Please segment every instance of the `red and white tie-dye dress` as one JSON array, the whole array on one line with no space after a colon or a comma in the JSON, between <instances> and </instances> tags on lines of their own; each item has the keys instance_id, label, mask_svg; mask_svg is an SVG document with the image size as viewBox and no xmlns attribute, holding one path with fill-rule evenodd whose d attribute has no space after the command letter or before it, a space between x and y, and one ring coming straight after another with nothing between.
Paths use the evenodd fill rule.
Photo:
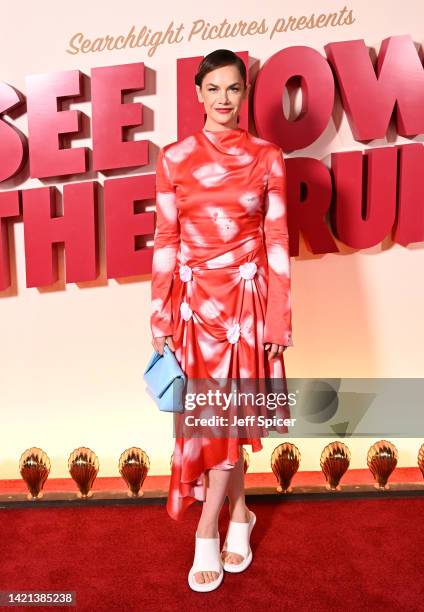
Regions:
<instances>
[{"instance_id":1,"label":"red and white tie-dye dress","mask_svg":"<svg viewBox=\"0 0 424 612\"><path fill-rule=\"evenodd\" d=\"M283 354L270 361L264 343L292 346L290 288L290 264L288 239L285 166L281 148L238 127L221 131L202 130L163 147L159 153L156 178L156 224L152 271L151 333L153 337L173 335L176 357L188 378L285 378ZM242 444L250 444L253 452L263 449L261 438L204 437L176 438L167 505L168 514L177 521L192 502L206 499L206 471L212 467L231 468L238 460Z\"/></svg>"}]
</instances>

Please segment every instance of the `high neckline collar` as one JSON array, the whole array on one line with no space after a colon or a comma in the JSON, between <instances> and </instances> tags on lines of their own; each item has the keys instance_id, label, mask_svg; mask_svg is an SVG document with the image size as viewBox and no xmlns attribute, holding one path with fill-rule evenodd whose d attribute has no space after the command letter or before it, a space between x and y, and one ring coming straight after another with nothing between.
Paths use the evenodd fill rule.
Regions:
<instances>
[{"instance_id":1,"label":"high neckline collar","mask_svg":"<svg viewBox=\"0 0 424 612\"><path fill-rule=\"evenodd\" d=\"M204 127L202 131L210 133L215 134L221 134L232 133L243 130L238 126L234 128L228 128L221 130L210 130Z\"/></svg>"},{"instance_id":2,"label":"high neckline collar","mask_svg":"<svg viewBox=\"0 0 424 612\"><path fill-rule=\"evenodd\" d=\"M247 136L247 131L239 127L216 131L202 128L201 132L205 137L215 148L224 153L231 155L239 155L245 152L244 147Z\"/></svg>"}]
</instances>

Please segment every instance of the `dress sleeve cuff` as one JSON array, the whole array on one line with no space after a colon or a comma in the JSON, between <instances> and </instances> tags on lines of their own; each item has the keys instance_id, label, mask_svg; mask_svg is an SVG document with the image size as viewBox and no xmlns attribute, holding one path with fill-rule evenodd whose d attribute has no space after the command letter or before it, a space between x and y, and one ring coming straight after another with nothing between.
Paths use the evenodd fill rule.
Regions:
<instances>
[{"instance_id":1,"label":"dress sleeve cuff","mask_svg":"<svg viewBox=\"0 0 424 612\"><path fill-rule=\"evenodd\" d=\"M292 335L291 331L284 331L278 338L275 334L269 336L265 335L263 342L264 344L271 343L286 346L294 346Z\"/></svg>"}]
</instances>

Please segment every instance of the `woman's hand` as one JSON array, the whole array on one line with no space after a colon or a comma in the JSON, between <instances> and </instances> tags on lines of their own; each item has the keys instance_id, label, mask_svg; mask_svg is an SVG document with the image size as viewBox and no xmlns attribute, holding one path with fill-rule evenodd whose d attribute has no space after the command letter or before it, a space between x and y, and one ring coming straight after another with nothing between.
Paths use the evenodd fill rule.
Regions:
<instances>
[{"instance_id":1,"label":"woman's hand","mask_svg":"<svg viewBox=\"0 0 424 612\"><path fill-rule=\"evenodd\" d=\"M265 350L270 350L268 357L268 359L272 359L281 354L286 350L287 346L283 345L280 345L272 343L268 343L264 344L264 346Z\"/></svg>"},{"instance_id":2,"label":"woman's hand","mask_svg":"<svg viewBox=\"0 0 424 612\"><path fill-rule=\"evenodd\" d=\"M175 348L172 335L168 336L165 336L152 339L152 346L154 347L155 351L159 353L161 355L163 354L165 342L174 353L175 349Z\"/></svg>"}]
</instances>

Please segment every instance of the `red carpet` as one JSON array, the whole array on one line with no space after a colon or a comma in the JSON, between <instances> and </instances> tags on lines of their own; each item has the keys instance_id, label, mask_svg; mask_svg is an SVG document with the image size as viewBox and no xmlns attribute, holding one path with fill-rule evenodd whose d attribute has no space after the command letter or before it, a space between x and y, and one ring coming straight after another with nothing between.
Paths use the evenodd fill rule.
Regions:
<instances>
[{"instance_id":1,"label":"red carpet","mask_svg":"<svg viewBox=\"0 0 424 612\"><path fill-rule=\"evenodd\" d=\"M7 509L1 513L0 531L1 551L0 590L72 590L77 592L77 607L67 609L93 612L175 610L236 610L257 611L265 609L288 611L332 611L337 608L356 612L361 610L416 612L424 609L422 568L424 541L422 522L424 499L415 497L385 499L354 499L266 502L249 503L259 519L252 535L253 563L244 574L226 575L219 589L211 593L194 593L189 589L186 577L193 558L195 526L201 510L200 503L192 506L183 522L177 523L168 518L163 505L55 508ZM221 542L227 525L227 509L225 505L220 520ZM42 607L37 610L66 609Z\"/></svg>"}]
</instances>

